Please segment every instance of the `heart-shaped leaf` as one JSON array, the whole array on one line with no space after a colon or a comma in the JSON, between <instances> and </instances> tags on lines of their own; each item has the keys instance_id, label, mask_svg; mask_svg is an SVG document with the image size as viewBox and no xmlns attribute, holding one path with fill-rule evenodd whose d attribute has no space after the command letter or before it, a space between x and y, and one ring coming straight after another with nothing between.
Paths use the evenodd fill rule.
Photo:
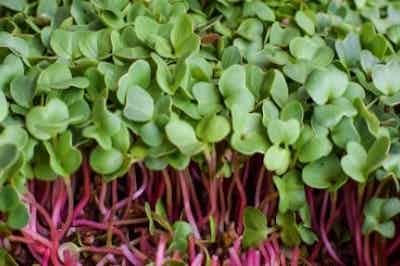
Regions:
<instances>
[{"instance_id":1,"label":"heart-shaped leaf","mask_svg":"<svg viewBox=\"0 0 400 266\"><path fill-rule=\"evenodd\" d=\"M373 171L379 167L386 158L389 150L390 144L390 140L386 137L379 137L373 144L367 152L359 143L355 142L349 142L346 148L347 154L341 160L341 165L344 171L348 176L357 181L362 183L366 182L369 174Z\"/></svg>"},{"instance_id":2,"label":"heart-shaped leaf","mask_svg":"<svg viewBox=\"0 0 400 266\"><path fill-rule=\"evenodd\" d=\"M75 32L65 30L61 29L57 29L52 32L50 41L50 45L53 50L56 54L62 58L70 60L76 57L79 53L79 38L77 33Z\"/></svg>"},{"instance_id":3,"label":"heart-shaped leaf","mask_svg":"<svg viewBox=\"0 0 400 266\"><path fill-rule=\"evenodd\" d=\"M24 204L20 203L10 211L8 218L7 216L7 225L11 228L16 230L20 229L24 227L28 224L29 216L28 210L27 209Z\"/></svg>"},{"instance_id":4,"label":"heart-shaped leaf","mask_svg":"<svg viewBox=\"0 0 400 266\"><path fill-rule=\"evenodd\" d=\"M260 19L264 21L274 21L275 17L274 13L269 6L265 3L259 0L258 0L250 2L246 2L244 5L243 15L248 17L251 16L256 16Z\"/></svg>"},{"instance_id":5,"label":"heart-shaped leaf","mask_svg":"<svg viewBox=\"0 0 400 266\"><path fill-rule=\"evenodd\" d=\"M342 172L339 159L335 155L331 154L330 156L324 157L312 162L304 167L302 173L302 178L305 184L311 187L319 189L331 189L336 190L347 181Z\"/></svg>"},{"instance_id":6,"label":"heart-shaped leaf","mask_svg":"<svg viewBox=\"0 0 400 266\"><path fill-rule=\"evenodd\" d=\"M267 72L266 77L264 83L271 96L275 102L278 106L282 107L288 99L288 87L285 79L282 73L278 70L272 70Z\"/></svg>"},{"instance_id":7,"label":"heart-shaped leaf","mask_svg":"<svg viewBox=\"0 0 400 266\"><path fill-rule=\"evenodd\" d=\"M40 89L46 90L51 89L66 89L70 87L85 88L89 86L89 82L87 78L83 77L75 77L73 78L70 70L66 64L60 63L56 63L49 65L46 69L42 71L38 78L37 85Z\"/></svg>"},{"instance_id":8,"label":"heart-shaped leaf","mask_svg":"<svg viewBox=\"0 0 400 266\"><path fill-rule=\"evenodd\" d=\"M171 119L169 123L166 125L165 129L168 140L176 146L182 153L186 155L191 156L201 151L202 147L201 143L197 140L195 132L192 126L188 123L175 117L175 118Z\"/></svg>"},{"instance_id":9,"label":"heart-shaped leaf","mask_svg":"<svg viewBox=\"0 0 400 266\"><path fill-rule=\"evenodd\" d=\"M222 109L222 106L220 100L220 96L218 92L218 89L211 83L202 82L198 82L192 88L192 92L194 97L197 101L198 103L198 110L200 115L206 115L215 113Z\"/></svg>"},{"instance_id":10,"label":"heart-shaped leaf","mask_svg":"<svg viewBox=\"0 0 400 266\"><path fill-rule=\"evenodd\" d=\"M230 126L229 122L225 117L218 115L210 115L212 116L205 117L197 124L196 131L197 136L202 140L208 143L214 143L218 142L222 140L229 134L230 130Z\"/></svg>"},{"instance_id":11,"label":"heart-shaped leaf","mask_svg":"<svg viewBox=\"0 0 400 266\"><path fill-rule=\"evenodd\" d=\"M133 121L140 122L145 122L151 119L153 115L154 109L154 103L153 99L149 93L145 90L138 86L128 88L127 93L126 100L126 104L123 112L125 117Z\"/></svg>"},{"instance_id":12,"label":"heart-shaped leaf","mask_svg":"<svg viewBox=\"0 0 400 266\"><path fill-rule=\"evenodd\" d=\"M314 23L310 17L304 12L300 10L298 11L297 11L295 16L295 20L298 26L303 30L309 35L313 35L315 32L315 27Z\"/></svg>"},{"instance_id":13,"label":"heart-shaped leaf","mask_svg":"<svg viewBox=\"0 0 400 266\"><path fill-rule=\"evenodd\" d=\"M257 245L266 239L269 232L267 225L267 220L265 215L259 210L251 207L247 207L244 211L244 220L243 245L245 248L258 246Z\"/></svg>"},{"instance_id":14,"label":"heart-shaped leaf","mask_svg":"<svg viewBox=\"0 0 400 266\"><path fill-rule=\"evenodd\" d=\"M379 91L385 95L390 96L394 94L400 90L400 78L398 74L400 70L400 63L394 61L384 65L377 65L373 68L372 75L373 84Z\"/></svg>"},{"instance_id":15,"label":"heart-shaped leaf","mask_svg":"<svg viewBox=\"0 0 400 266\"><path fill-rule=\"evenodd\" d=\"M193 229L191 225L189 223L182 221L178 221L174 223L173 228L173 238L170 244L169 249L172 250L178 250L184 253L187 249L188 243L188 236L193 233Z\"/></svg>"},{"instance_id":16,"label":"heart-shaped leaf","mask_svg":"<svg viewBox=\"0 0 400 266\"><path fill-rule=\"evenodd\" d=\"M299 160L304 163L307 162L311 162L328 155L331 151L333 147L331 143L327 137L322 135L316 135L312 136L306 141L304 143L301 147L299 153Z\"/></svg>"},{"instance_id":17,"label":"heart-shaped leaf","mask_svg":"<svg viewBox=\"0 0 400 266\"><path fill-rule=\"evenodd\" d=\"M264 158L264 164L267 169L275 172L279 175L284 174L287 170L289 166L291 157L290 152L288 149L282 148L277 145L272 145L266 152Z\"/></svg>"},{"instance_id":18,"label":"heart-shaped leaf","mask_svg":"<svg viewBox=\"0 0 400 266\"><path fill-rule=\"evenodd\" d=\"M362 231L364 234L368 234L374 231L378 232L383 236L387 238L393 238L395 234L395 224L391 219L395 216L399 214L400 204L400 200L396 198L376 198L374 197L368 201L364 209L365 220L362 227Z\"/></svg>"},{"instance_id":19,"label":"heart-shaped leaf","mask_svg":"<svg viewBox=\"0 0 400 266\"><path fill-rule=\"evenodd\" d=\"M0 47L2 47L7 48L23 57L28 57L29 55L29 46L27 42L23 39L12 35L7 32L0 32Z\"/></svg>"},{"instance_id":20,"label":"heart-shaped leaf","mask_svg":"<svg viewBox=\"0 0 400 266\"><path fill-rule=\"evenodd\" d=\"M231 109L235 108L235 106L240 106L243 112L249 111L252 109L255 100L254 97L249 90L246 85L246 72L244 67L240 65L233 65L225 70L222 75L219 81L219 89L225 100L226 105Z\"/></svg>"},{"instance_id":21,"label":"heart-shaped leaf","mask_svg":"<svg viewBox=\"0 0 400 266\"><path fill-rule=\"evenodd\" d=\"M81 164L82 160L82 156L79 150L72 145L72 134L70 131L66 131L57 138L52 142L43 142L49 154L50 158L50 165L55 173L61 176L66 177L70 176L78 169Z\"/></svg>"},{"instance_id":22,"label":"heart-shaped leaf","mask_svg":"<svg viewBox=\"0 0 400 266\"><path fill-rule=\"evenodd\" d=\"M256 113L244 113L239 110L233 110L232 118L233 128L233 133L231 137L230 142L233 148L238 151L246 155L251 155L255 153L264 153L269 146L266 134L265 129L262 124L262 119L260 114Z\"/></svg>"},{"instance_id":23,"label":"heart-shaped leaf","mask_svg":"<svg viewBox=\"0 0 400 266\"><path fill-rule=\"evenodd\" d=\"M360 142L360 135L354 125L353 120L353 119L345 117L332 129L331 134L333 142L338 146L342 148L346 147L347 143L352 142L350 141Z\"/></svg>"},{"instance_id":24,"label":"heart-shaped leaf","mask_svg":"<svg viewBox=\"0 0 400 266\"><path fill-rule=\"evenodd\" d=\"M298 121L294 119L290 119L286 121L283 121L278 119L274 119L269 122L267 127L268 135L272 143L279 145L283 143L283 144L288 145L294 144L298 138L300 134L300 125Z\"/></svg>"},{"instance_id":25,"label":"heart-shaped leaf","mask_svg":"<svg viewBox=\"0 0 400 266\"><path fill-rule=\"evenodd\" d=\"M106 175L111 174L115 172L119 169L120 169L123 164L124 159L122 153L115 149L113 149L105 150L98 146L91 152L90 157L90 165L93 169L95 171L100 174Z\"/></svg>"},{"instance_id":26,"label":"heart-shaped leaf","mask_svg":"<svg viewBox=\"0 0 400 266\"><path fill-rule=\"evenodd\" d=\"M293 27L290 27L282 28L278 22L274 22L272 26L271 25L271 30L269 38L270 44L275 45L283 47L287 47L292 39L293 39L300 36L300 32L297 28Z\"/></svg>"},{"instance_id":27,"label":"heart-shaped leaf","mask_svg":"<svg viewBox=\"0 0 400 266\"><path fill-rule=\"evenodd\" d=\"M5 185L0 191L0 211L4 212L8 212L15 208L19 203L19 198L17 192L13 187L9 185Z\"/></svg>"},{"instance_id":28,"label":"heart-shaped leaf","mask_svg":"<svg viewBox=\"0 0 400 266\"><path fill-rule=\"evenodd\" d=\"M174 48L175 53L177 57L185 57L198 50L200 45L200 39L193 31L193 27L191 18L185 14L178 17L172 29L171 34L171 42Z\"/></svg>"},{"instance_id":29,"label":"heart-shaped leaf","mask_svg":"<svg viewBox=\"0 0 400 266\"><path fill-rule=\"evenodd\" d=\"M355 109L350 101L343 97L335 99L329 104L324 105L316 106L314 110L314 119L321 125L328 128L334 127L335 125L339 123L344 116L348 117L352 117L357 114L357 110Z\"/></svg>"},{"instance_id":30,"label":"heart-shaped leaf","mask_svg":"<svg viewBox=\"0 0 400 266\"><path fill-rule=\"evenodd\" d=\"M151 79L151 70L150 66L148 62L143 60L138 60L130 66L128 72L121 77L118 83L118 87L117 96L120 103L125 104L126 100L126 96L129 88L136 86L146 89L149 87Z\"/></svg>"},{"instance_id":31,"label":"heart-shaped leaf","mask_svg":"<svg viewBox=\"0 0 400 266\"><path fill-rule=\"evenodd\" d=\"M53 137L67 128L69 121L69 111L67 105L62 101L56 98L52 98L45 106L40 106L34 107L30 110L26 116L26 125L29 132L36 138L42 140L47 140Z\"/></svg>"},{"instance_id":32,"label":"heart-shaped leaf","mask_svg":"<svg viewBox=\"0 0 400 266\"><path fill-rule=\"evenodd\" d=\"M336 40L335 45L336 51L342 63L349 68L357 66L360 60L361 52L361 44L359 38L359 36L353 33L349 33L344 40Z\"/></svg>"},{"instance_id":33,"label":"heart-shaped leaf","mask_svg":"<svg viewBox=\"0 0 400 266\"><path fill-rule=\"evenodd\" d=\"M314 101L319 105L324 105L329 101L333 99L337 98L343 95L347 87L348 83L348 78L346 74L334 67L332 66L326 68L314 70L307 79L305 84L305 88L308 93Z\"/></svg>"},{"instance_id":34,"label":"heart-shaped leaf","mask_svg":"<svg viewBox=\"0 0 400 266\"><path fill-rule=\"evenodd\" d=\"M273 179L274 183L278 190L279 194L279 212L284 213L290 210L293 211L297 211L302 207L307 204L305 195L304 186L300 177L298 173L293 171L290 171L282 177L274 176Z\"/></svg>"}]
</instances>

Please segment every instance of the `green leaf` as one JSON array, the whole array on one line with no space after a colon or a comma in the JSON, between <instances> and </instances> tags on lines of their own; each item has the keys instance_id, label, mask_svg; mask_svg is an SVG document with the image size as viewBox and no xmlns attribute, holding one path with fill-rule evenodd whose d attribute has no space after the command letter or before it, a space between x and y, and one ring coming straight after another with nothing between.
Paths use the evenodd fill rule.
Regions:
<instances>
[{"instance_id":1,"label":"green leaf","mask_svg":"<svg viewBox=\"0 0 400 266\"><path fill-rule=\"evenodd\" d=\"M30 77L26 76L18 76L11 81L10 86L10 92L11 96L16 103L21 106L26 108L30 108L32 105L33 100L35 91L34 88L35 88L35 84L34 80Z\"/></svg>"},{"instance_id":2,"label":"green leaf","mask_svg":"<svg viewBox=\"0 0 400 266\"><path fill-rule=\"evenodd\" d=\"M226 48L223 51L221 59L221 62L223 69L226 69L233 65L238 64L240 64L241 60L241 57L240 52L238 48L234 46L230 46Z\"/></svg>"},{"instance_id":3,"label":"green leaf","mask_svg":"<svg viewBox=\"0 0 400 266\"><path fill-rule=\"evenodd\" d=\"M343 175L341 170L340 163L339 159L332 153L330 156L324 157L312 162L304 167L302 173L302 178L305 184L311 187L319 189L332 189L336 190L339 186L343 185L346 180Z\"/></svg>"},{"instance_id":4,"label":"green leaf","mask_svg":"<svg viewBox=\"0 0 400 266\"><path fill-rule=\"evenodd\" d=\"M390 219L399 214L400 204L400 200L396 198L376 198L374 197L369 200L365 206L364 211L365 217L362 229L363 234L368 234L374 231L379 233L386 238L393 238L395 234L395 224Z\"/></svg>"},{"instance_id":5,"label":"green leaf","mask_svg":"<svg viewBox=\"0 0 400 266\"><path fill-rule=\"evenodd\" d=\"M23 57L28 57L29 55L29 50L30 48L28 44L24 39L17 37L14 36L6 32L0 32L0 47L8 48L9 49L15 53L20 55ZM0 1L0 6L2 5L2 1ZM14 1L18 2L18 0ZM9 2L13 1L14 0L12 0Z\"/></svg>"},{"instance_id":6,"label":"green leaf","mask_svg":"<svg viewBox=\"0 0 400 266\"><path fill-rule=\"evenodd\" d=\"M72 77L71 71L66 64L60 63L54 63L49 66L44 70L41 73L38 78L37 85L40 88L45 90L54 88L55 89L66 89L70 87L85 88L89 86L89 82L87 78L83 77Z\"/></svg>"},{"instance_id":7,"label":"green leaf","mask_svg":"<svg viewBox=\"0 0 400 266\"><path fill-rule=\"evenodd\" d=\"M0 91L0 122L4 120L7 116L9 112L8 109L9 104L8 103L6 97L3 92L4 91Z\"/></svg>"},{"instance_id":8,"label":"green leaf","mask_svg":"<svg viewBox=\"0 0 400 266\"><path fill-rule=\"evenodd\" d=\"M149 86L151 81L151 70L150 66L148 62L143 60L138 60L131 65L127 73L123 75L120 79L118 83L118 87L117 96L120 103L125 104L126 100L126 96L128 92L128 89L134 87L138 86L146 90Z\"/></svg>"},{"instance_id":9,"label":"green leaf","mask_svg":"<svg viewBox=\"0 0 400 266\"><path fill-rule=\"evenodd\" d=\"M325 127L330 128L334 127L336 125L341 121L343 117L352 117L357 114L357 110L354 108L352 103L344 97L333 99L330 104L322 105L314 107L314 112L313 117L317 123Z\"/></svg>"},{"instance_id":10,"label":"green leaf","mask_svg":"<svg viewBox=\"0 0 400 266\"><path fill-rule=\"evenodd\" d=\"M0 6L3 6L7 8L11 9L15 11L23 11L27 5L27 4L26 0L0 0Z\"/></svg>"},{"instance_id":11,"label":"green leaf","mask_svg":"<svg viewBox=\"0 0 400 266\"><path fill-rule=\"evenodd\" d=\"M278 119L274 119L270 121L269 122L267 126L268 135L272 143L279 145L283 143L283 144L288 145L294 144L298 138L300 134L300 125L298 121L294 119L289 119L291 120L283 121Z\"/></svg>"},{"instance_id":12,"label":"green leaf","mask_svg":"<svg viewBox=\"0 0 400 266\"><path fill-rule=\"evenodd\" d=\"M291 171L282 177L274 176L273 179L274 183L278 190L279 196L279 212L284 213L288 211L296 211L298 210L307 204L304 186L300 177L297 172Z\"/></svg>"},{"instance_id":13,"label":"green leaf","mask_svg":"<svg viewBox=\"0 0 400 266\"><path fill-rule=\"evenodd\" d=\"M353 33L349 33L344 40L336 40L335 45L336 51L342 63L349 68L354 67L356 67L360 60L361 52L361 46L359 38L359 36Z\"/></svg>"},{"instance_id":14,"label":"green leaf","mask_svg":"<svg viewBox=\"0 0 400 266\"><path fill-rule=\"evenodd\" d=\"M275 16L273 10L265 3L261 1L257 0L256 1L246 2L245 2L243 11L243 15L247 17L253 16L257 16L260 19L264 21L273 21L275 20Z\"/></svg>"},{"instance_id":15,"label":"green leaf","mask_svg":"<svg viewBox=\"0 0 400 266\"><path fill-rule=\"evenodd\" d=\"M34 107L30 110L26 116L26 126L29 132L36 138L42 140L47 140L53 137L67 128L69 121L69 113L67 105L62 101L56 98L52 98L45 106L38 106Z\"/></svg>"},{"instance_id":16,"label":"green leaf","mask_svg":"<svg viewBox=\"0 0 400 266\"><path fill-rule=\"evenodd\" d=\"M251 18L242 21L237 30L237 34L245 39L249 41L255 41L260 38L263 32L264 28L262 22L257 19Z\"/></svg>"},{"instance_id":17,"label":"green leaf","mask_svg":"<svg viewBox=\"0 0 400 266\"><path fill-rule=\"evenodd\" d=\"M190 224L186 222L182 221L178 221L174 223L173 228L173 238L170 244L169 249L172 250L177 250L183 252L183 253L187 251L188 241L188 236L193 233L193 230Z\"/></svg>"},{"instance_id":18,"label":"green leaf","mask_svg":"<svg viewBox=\"0 0 400 266\"><path fill-rule=\"evenodd\" d=\"M159 128L154 122L150 121L149 122L143 125L139 130L139 134L143 141L145 143L150 146L155 147L156 147L162 144L163 138L163 134Z\"/></svg>"},{"instance_id":19,"label":"green leaf","mask_svg":"<svg viewBox=\"0 0 400 266\"><path fill-rule=\"evenodd\" d=\"M315 102L319 105L324 105L329 101L333 99L337 98L343 95L347 87L348 83L348 78L346 74L334 67L332 66L327 68L314 70L307 79L305 84L305 88L308 93Z\"/></svg>"},{"instance_id":20,"label":"green leaf","mask_svg":"<svg viewBox=\"0 0 400 266\"><path fill-rule=\"evenodd\" d=\"M288 149L282 148L277 145L272 145L266 152L264 158L264 165L268 170L276 172L276 174L280 175L285 173L288 170L290 162L291 157L290 152Z\"/></svg>"},{"instance_id":21,"label":"green leaf","mask_svg":"<svg viewBox=\"0 0 400 266\"><path fill-rule=\"evenodd\" d=\"M160 26L157 22L149 17L145 16L138 16L135 20L134 24L137 37L142 41L146 43L151 43L154 35L157 35L159 30Z\"/></svg>"},{"instance_id":22,"label":"green leaf","mask_svg":"<svg viewBox=\"0 0 400 266\"><path fill-rule=\"evenodd\" d=\"M115 149L113 149L105 150L98 146L91 152L90 157L90 165L93 169L95 171L100 174L107 175L111 174L115 172L119 169L120 169L123 164L123 160L124 160L123 156L121 152Z\"/></svg>"},{"instance_id":23,"label":"green leaf","mask_svg":"<svg viewBox=\"0 0 400 266\"><path fill-rule=\"evenodd\" d=\"M72 133L69 131L65 131L50 143L51 142L43 142L49 154L50 158L50 165L55 173L59 175L64 177L68 177L72 175L80 166L82 161L82 156L79 150L72 145Z\"/></svg>"},{"instance_id":24,"label":"green leaf","mask_svg":"<svg viewBox=\"0 0 400 266\"><path fill-rule=\"evenodd\" d=\"M216 115L210 115L212 116L205 117L197 124L196 131L197 136L202 140L208 143L215 143L221 141L229 134L230 130L230 125L228 120L224 116Z\"/></svg>"},{"instance_id":25,"label":"green leaf","mask_svg":"<svg viewBox=\"0 0 400 266\"><path fill-rule=\"evenodd\" d=\"M314 23L308 15L304 12L300 10L298 11L297 11L295 16L295 20L298 26L303 30L309 35L313 35L315 32L315 28Z\"/></svg>"},{"instance_id":26,"label":"green leaf","mask_svg":"<svg viewBox=\"0 0 400 266\"><path fill-rule=\"evenodd\" d=\"M28 223L29 218L29 214L27 208L21 203L19 203L11 210L8 217L7 218L7 223L9 227L16 230L21 229L27 225Z\"/></svg>"},{"instance_id":27,"label":"green leaf","mask_svg":"<svg viewBox=\"0 0 400 266\"><path fill-rule=\"evenodd\" d=\"M226 105L231 109L235 108L236 106L241 108L243 112L250 111L253 107L255 101L254 97L247 87L246 80L246 75L245 68L240 65L233 65L224 71L219 81L219 89L225 100Z\"/></svg>"},{"instance_id":28,"label":"green leaf","mask_svg":"<svg viewBox=\"0 0 400 266\"><path fill-rule=\"evenodd\" d=\"M222 106L220 100L220 96L218 92L218 89L211 83L201 82L197 82L192 88L192 92L195 99L197 100L198 104L198 108L199 114L204 116L215 113L222 109Z\"/></svg>"},{"instance_id":29,"label":"green leaf","mask_svg":"<svg viewBox=\"0 0 400 266\"><path fill-rule=\"evenodd\" d=\"M372 134L377 137L380 127L380 122L374 113L368 110L368 109L365 105L362 99L358 98L354 100L354 106L358 109L358 113L359 113L361 117L363 117L366 123L371 134Z\"/></svg>"},{"instance_id":30,"label":"green leaf","mask_svg":"<svg viewBox=\"0 0 400 266\"><path fill-rule=\"evenodd\" d=\"M243 244L244 248L255 247L260 243L266 239L269 232L267 225L267 220L265 215L259 210L255 208L250 207L246 207L244 211L244 225L243 240Z\"/></svg>"},{"instance_id":31,"label":"green leaf","mask_svg":"<svg viewBox=\"0 0 400 266\"><path fill-rule=\"evenodd\" d=\"M328 155L331 151L333 147L331 143L327 137L318 135L314 135L307 141L301 147L299 153L299 160L304 163L309 162L311 162Z\"/></svg>"},{"instance_id":32,"label":"green leaf","mask_svg":"<svg viewBox=\"0 0 400 266\"><path fill-rule=\"evenodd\" d=\"M154 103L153 99L149 93L145 90L138 86L128 88L126 99L126 104L123 112L125 117L133 121L140 122L144 122L148 121L152 118L154 110Z\"/></svg>"},{"instance_id":33,"label":"green leaf","mask_svg":"<svg viewBox=\"0 0 400 266\"><path fill-rule=\"evenodd\" d=\"M10 54L5 58L0 66L0 90L4 90L13 79L24 74L24 67L23 63L20 58L12 54Z\"/></svg>"},{"instance_id":34,"label":"green leaf","mask_svg":"<svg viewBox=\"0 0 400 266\"><path fill-rule=\"evenodd\" d=\"M350 141L360 142L361 137L354 125L353 120L350 118L345 117L332 129L331 134L333 142L338 146L345 149L347 143L352 142Z\"/></svg>"},{"instance_id":35,"label":"green leaf","mask_svg":"<svg viewBox=\"0 0 400 266\"><path fill-rule=\"evenodd\" d=\"M202 148L201 143L197 140L195 132L192 126L188 123L184 121L177 118L172 118L165 128L165 129L168 140L176 146L182 153L186 155L191 156L199 152Z\"/></svg>"},{"instance_id":36,"label":"green leaf","mask_svg":"<svg viewBox=\"0 0 400 266\"><path fill-rule=\"evenodd\" d=\"M283 107L280 114L281 120L286 121L291 120L289 119L294 119L301 123L303 122L304 114L304 110L302 105L299 101L295 100L294 100L287 102Z\"/></svg>"},{"instance_id":37,"label":"green leaf","mask_svg":"<svg viewBox=\"0 0 400 266\"><path fill-rule=\"evenodd\" d=\"M232 116L233 129L233 133L231 136L230 142L233 148L238 151L246 155L251 155L257 153L263 153L268 149L269 145L266 134L265 129L262 124L262 119L260 114L256 113L244 113L239 110L234 110Z\"/></svg>"},{"instance_id":38,"label":"green leaf","mask_svg":"<svg viewBox=\"0 0 400 266\"><path fill-rule=\"evenodd\" d=\"M288 99L288 87L285 79L282 73L278 70L272 70L267 72L264 83L266 87L276 104L281 107L285 104Z\"/></svg>"},{"instance_id":39,"label":"green leaf","mask_svg":"<svg viewBox=\"0 0 400 266\"><path fill-rule=\"evenodd\" d=\"M165 92L168 94L174 94L176 89L173 85L174 77L171 71L168 66L162 58L157 55L153 53L151 55L152 58L155 62L157 66L156 77L157 83L160 88Z\"/></svg>"},{"instance_id":40,"label":"green leaf","mask_svg":"<svg viewBox=\"0 0 400 266\"><path fill-rule=\"evenodd\" d=\"M11 266L18 266L18 264L13 258L6 250L2 249L0 249L0 265Z\"/></svg>"},{"instance_id":41,"label":"green leaf","mask_svg":"<svg viewBox=\"0 0 400 266\"><path fill-rule=\"evenodd\" d=\"M364 172L365 163L367 159L367 153L363 147L359 144L355 142L348 142L346 149L348 154L341 159L341 165L345 173L353 179L359 182L365 182L367 178Z\"/></svg>"},{"instance_id":42,"label":"green leaf","mask_svg":"<svg viewBox=\"0 0 400 266\"><path fill-rule=\"evenodd\" d=\"M369 147L368 154L366 160L366 169L367 173L370 173L379 167L387 156L390 148L390 139L387 137L381 137L377 139L376 140L370 148Z\"/></svg>"},{"instance_id":43,"label":"green leaf","mask_svg":"<svg viewBox=\"0 0 400 266\"><path fill-rule=\"evenodd\" d=\"M78 37L78 35L74 32L68 31L61 29L57 29L52 32L50 41L50 45L53 50L56 54L62 58L69 60L71 60L76 57L79 53L79 41L77 41Z\"/></svg>"},{"instance_id":44,"label":"green leaf","mask_svg":"<svg viewBox=\"0 0 400 266\"><path fill-rule=\"evenodd\" d=\"M272 25L270 34L269 38L269 42L273 45L275 45L285 47L289 46L290 41L295 38L300 36L300 33L298 29L294 27L291 27L281 28L279 22L274 22Z\"/></svg>"},{"instance_id":45,"label":"green leaf","mask_svg":"<svg viewBox=\"0 0 400 266\"><path fill-rule=\"evenodd\" d=\"M19 199L17 192L12 186L8 185L5 185L0 191L0 211L4 212L8 212L15 208L19 203L20 202Z\"/></svg>"},{"instance_id":46,"label":"green leaf","mask_svg":"<svg viewBox=\"0 0 400 266\"><path fill-rule=\"evenodd\" d=\"M213 67L211 63L210 63L205 59L199 55L198 54L196 55L192 54L191 56L186 59L186 63L188 66L191 76L195 79L199 81L210 81L211 78L213 73Z\"/></svg>"},{"instance_id":47,"label":"green leaf","mask_svg":"<svg viewBox=\"0 0 400 266\"><path fill-rule=\"evenodd\" d=\"M377 138L368 151L367 153L363 146L355 142L349 142L346 148L347 154L341 160L341 164L343 169L346 174L355 180L359 182L366 182L369 174L381 166L383 162L386 158L388 154L390 146L390 140L386 137Z\"/></svg>"},{"instance_id":48,"label":"green leaf","mask_svg":"<svg viewBox=\"0 0 400 266\"><path fill-rule=\"evenodd\" d=\"M193 33L193 27L191 18L188 15L184 14L179 16L175 22L171 32L171 42L174 48L175 53L177 57L186 57L199 49L200 45L200 39L197 35Z\"/></svg>"},{"instance_id":49,"label":"green leaf","mask_svg":"<svg viewBox=\"0 0 400 266\"><path fill-rule=\"evenodd\" d=\"M384 65L377 65L373 68L372 75L372 80L375 87L382 93L389 96L394 94L400 91L400 78L398 74L400 70L400 63L394 61Z\"/></svg>"},{"instance_id":50,"label":"green leaf","mask_svg":"<svg viewBox=\"0 0 400 266\"><path fill-rule=\"evenodd\" d=\"M120 117L116 114L111 112L107 109L106 100L104 99L98 99L94 104L93 106L92 113L94 123L98 129L102 130L102 134L106 135L111 136L117 133L120 129L121 125L121 121Z\"/></svg>"},{"instance_id":51,"label":"green leaf","mask_svg":"<svg viewBox=\"0 0 400 266\"><path fill-rule=\"evenodd\" d=\"M279 111L278 109L273 102L267 99L263 101L262 109L262 113L263 117L262 120L263 124L267 129L268 127L268 123L273 120L279 119Z\"/></svg>"}]
</instances>

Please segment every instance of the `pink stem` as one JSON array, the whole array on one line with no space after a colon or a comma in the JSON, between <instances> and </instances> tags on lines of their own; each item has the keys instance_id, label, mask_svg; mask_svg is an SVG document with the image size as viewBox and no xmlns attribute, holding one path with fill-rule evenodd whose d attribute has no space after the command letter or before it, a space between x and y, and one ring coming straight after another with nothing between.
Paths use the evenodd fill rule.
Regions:
<instances>
[{"instance_id":1,"label":"pink stem","mask_svg":"<svg viewBox=\"0 0 400 266\"><path fill-rule=\"evenodd\" d=\"M292 252L291 265L292 266L297 266L298 264L298 262L300 254L300 250L298 246L296 246Z\"/></svg>"},{"instance_id":2,"label":"pink stem","mask_svg":"<svg viewBox=\"0 0 400 266\"><path fill-rule=\"evenodd\" d=\"M127 245L122 245L121 248L122 251L127 260L135 266L138 265L144 265L140 261L129 249Z\"/></svg>"},{"instance_id":3,"label":"pink stem","mask_svg":"<svg viewBox=\"0 0 400 266\"><path fill-rule=\"evenodd\" d=\"M166 169L162 170L162 174L166 188L166 204L167 214L169 219L172 219L173 213L173 207L172 194L172 190L171 179Z\"/></svg>"},{"instance_id":4,"label":"pink stem","mask_svg":"<svg viewBox=\"0 0 400 266\"><path fill-rule=\"evenodd\" d=\"M330 192L326 191L324 196L321 214L320 221L321 222L320 229L320 234L324 245L329 254L338 264L343 265L345 265L344 264L338 256L332 246L328 238L326 230L324 223L329 197L329 193Z\"/></svg>"},{"instance_id":5,"label":"pink stem","mask_svg":"<svg viewBox=\"0 0 400 266\"><path fill-rule=\"evenodd\" d=\"M209 266L219 266L219 260L217 256L215 255L214 254L211 258L211 265Z\"/></svg>"},{"instance_id":6,"label":"pink stem","mask_svg":"<svg viewBox=\"0 0 400 266\"><path fill-rule=\"evenodd\" d=\"M238 255L234 250L233 248L229 248L229 252L230 264L232 266L242 266L242 264Z\"/></svg>"},{"instance_id":7,"label":"pink stem","mask_svg":"<svg viewBox=\"0 0 400 266\"><path fill-rule=\"evenodd\" d=\"M110 254L108 254L104 256L96 265L97 266L104 266L109 265L108 262L113 263L111 264L116 264L117 262L117 260L116 260L114 255Z\"/></svg>"},{"instance_id":8,"label":"pink stem","mask_svg":"<svg viewBox=\"0 0 400 266\"><path fill-rule=\"evenodd\" d=\"M108 212L108 210L105 206L105 200L107 192L107 185L106 183L102 181L100 193L99 199L99 203L98 203L100 211L104 217L105 216L106 216Z\"/></svg>"},{"instance_id":9,"label":"pink stem","mask_svg":"<svg viewBox=\"0 0 400 266\"><path fill-rule=\"evenodd\" d=\"M188 238L188 249L189 261L192 262L193 262L193 259L194 261L196 255L195 240L193 236L194 235L190 235Z\"/></svg>"},{"instance_id":10,"label":"pink stem","mask_svg":"<svg viewBox=\"0 0 400 266\"><path fill-rule=\"evenodd\" d=\"M202 266L203 259L204 255L201 253L197 255L191 264L191 266Z\"/></svg>"},{"instance_id":11,"label":"pink stem","mask_svg":"<svg viewBox=\"0 0 400 266\"><path fill-rule=\"evenodd\" d=\"M73 226L79 227L80 226L88 227L93 229L107 231L109 228L109 226L104 224L99 223L92 221L86 220L80 219L82 220L76 220L73 222ZM111 227L111 232L116 235L120 238L122 242L127 243L128 241L122 232L118 229L114 227Z\"/></svg>"},{"instance_id":12,"label":"pink stem","mask_svg":"<svg viewBox=\"0 0 400 266\"><path fill-rule=\"evenodd\" d=\"M164 258L164 254L167 241L167 238L163 235L161 235L157 249L155 264L155 266L162 266L163 264Z\"/></svg>"},{"instance_id":13,"label":"pink stem","mask_svg":"<svg viewBox=\"0 0 400 266\"><path fill-rule=\"evenodd\" d=\"M184 207L186 216L189 222L192 226L194 233L194 235L196 239L200 239L200 234L196 224L196 222L193 216L192 211L190 205L189 193L185 179L188 176L184 176L184 174L180 171L179 170L178 175L180 181L182 194L183 195Z\"/></svg>"},{"instance_id":14,"label":"pink stem","mask_svg":"<svg viewBox=\"0 0 400 266\"><path fill-rule=\"evenodd\" d=\"M83 195L75 208L73 212L73 219L76 219L77 217L87 205L89 201L90 197L90 172L88 162L86 158L83 160L83 164L82 168L84 181L83 191Z\"/></svg>"},{"instance_id":15,"label":"pink stem","mask_svg":"<svg viewBox=\"0 0 400 266\"><path fill-rule=\"evenodd\" d=\"M261 192L262 190L262 186L264 178L265 169L263 165L260 169L260 173L259 173L256 186L255 199L255 207L258 207L260 203Z\"/></svg>"}]
</instances>

